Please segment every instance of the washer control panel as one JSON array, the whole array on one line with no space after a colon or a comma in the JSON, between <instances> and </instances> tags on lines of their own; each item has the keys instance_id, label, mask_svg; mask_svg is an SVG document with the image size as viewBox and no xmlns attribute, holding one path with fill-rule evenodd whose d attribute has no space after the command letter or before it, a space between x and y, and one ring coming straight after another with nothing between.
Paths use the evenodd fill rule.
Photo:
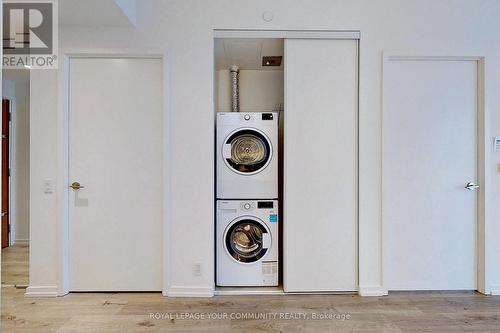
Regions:
<instances>
[{"instance_id":1,"label":"washer control panel","mask_svg":"<svg viewBox=\"0 0 500 333\"><path fill-rule=\"evenodd\" d=\"M254 209L255 207L254 208L254 203L250 202L242 202L241 206L242 210L246 211L250 211Z\"/></svg>"},{"instance_id":2,"label":"washer control panel","mask_svg":"<svg viewBox=\"0 0 500 333\"><path fill-rule=\"evenodd\" d=\"M222 211L226 211L231 214L240 212L250 212L255 211L254 214L266 214L277 215L278 208L278 204L277 200L264 200L260 201L254 200L221 200L217 202L218 209ZM269 222L275 222L274 220Z\"/></svg>"}]
</instances>

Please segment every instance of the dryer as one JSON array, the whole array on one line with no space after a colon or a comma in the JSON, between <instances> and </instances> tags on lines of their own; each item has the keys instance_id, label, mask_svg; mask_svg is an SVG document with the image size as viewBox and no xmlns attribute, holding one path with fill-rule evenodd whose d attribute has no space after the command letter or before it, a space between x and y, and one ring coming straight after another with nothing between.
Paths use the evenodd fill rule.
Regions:
<instances>
[{"instance_id":1,"label":"dryer","mask_svg":"<svg viewBox=\"0 0 500 333\"><path fill-rule=\"evenodd\" d=\"M221 286L278 286L279 235L278 210L278 200L218 200L217 205L216 242L216 285Z\"/></svg>"},{"instance_id":2,"label":"dryer","mask_svg":"<svg viewBox=\"0 0 500 333\"><path fill-rule=\"evenodd\" d=\"M268 113L256 112L251 113L241 112L222 112L217 114L217 138L216 155L217 183L217 199L278 199L278 113L272 112Z\"/></svg>"}]
</instances>

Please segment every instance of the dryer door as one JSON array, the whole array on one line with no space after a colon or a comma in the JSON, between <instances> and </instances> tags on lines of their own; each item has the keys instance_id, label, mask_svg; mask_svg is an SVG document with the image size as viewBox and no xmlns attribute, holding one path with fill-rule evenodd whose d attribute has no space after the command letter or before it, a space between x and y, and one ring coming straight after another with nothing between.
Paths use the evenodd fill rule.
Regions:
<instances>
[{"instance_id":1,"label":"dryer door","mask_svg":"<svg viewBox=\"0 0 500 333\"><path fill-rule=\"evenodd\" d=\"M227 137L222 150L223 158L227 166L235 172L247 175L255 174L265 169L271 160L272 156L272 145L268 137L262 132L256 129L244 128L233 132Z\"/></svg>"},{"instance_id":2,"label":"dryer door","mask_svg":"<svg viewBox=\"0 0 500 333\"><path fill-rule=\"evenodd\" d=\"M235 260L242 263L253 263L258 261L263 258L271 246L271 237L269 232L264 223L256 218L250 217L245 217L232 222L226 230L224 240L227 253Z\"/></svg>"}]
</instances>

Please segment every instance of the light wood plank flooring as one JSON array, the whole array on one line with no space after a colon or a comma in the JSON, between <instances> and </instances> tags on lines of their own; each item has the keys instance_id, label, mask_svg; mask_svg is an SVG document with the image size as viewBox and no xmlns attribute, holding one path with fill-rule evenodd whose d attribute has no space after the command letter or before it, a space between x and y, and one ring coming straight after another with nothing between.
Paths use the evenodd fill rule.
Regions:
<instances>
[{"instance_id":1,"label":"light wood plank flooring","mask_svg":"<svg viewBox=\"0 0 500 333\"><path fill-rule=\"evenodd\" d=\"M2 286L27 286L29 282L28 275L28 262L29 258L28 253L29 248L26 246L15 246L2 249Z\"/></svg>"},{"instance_id":2,"label":"light wood plank flooring","mask_svg":"<svg viewBox=\"0 0 500 333\"><path fill-rule=\"evenodd\" d=\"M27 282L27 247L14 247L3 251L2 282L2 301L1 332L212 332L407 332L500 332L500 297L485 296L475 293L442 292L422 293L393 293L386 297L363 298L351 295L322 296L220 296L208 299L167 298L158 293L79 293L53 299L24 298L24 290L14 287ZM162 315L187 313L198 316L217 313L226 319L170 318L156 319ZM276 314L278 319L258 319L230 318L246 313L271 316ZM313 320L315 314L335 315L339 314L350 315L348 320L329 319ZM306 315L307 319L278 318L280 314ZM151 313L158 317L151 319Z\"/></svg>"}]
</instances>

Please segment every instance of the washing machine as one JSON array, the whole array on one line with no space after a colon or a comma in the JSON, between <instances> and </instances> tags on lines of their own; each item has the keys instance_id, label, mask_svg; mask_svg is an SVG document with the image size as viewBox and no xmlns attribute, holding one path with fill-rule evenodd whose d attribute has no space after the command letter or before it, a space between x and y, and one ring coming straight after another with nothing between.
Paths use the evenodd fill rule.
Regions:
<instances>
[{"instance_id":1,"label":"washing machine","mask_svg":"<svg viewBox=\"0 0 500 333\"><path fill-rule=\"evenodd\" d=\"M268 113L225 112L217 114L217 144L216 148L217 154L216 160L217 178L217 199L278 199L278 113Z\"/></svg>"},{"instance_id":2,"label":"washing machine","mask_svg":"<svg viewBox=\"0 0 500 333\"><path fill-rule=\"evenodd\" d=\"M278 286L278 263L279 255L278 241L279 237L278 204L278 200L218 200L217 205L216 240L216 285L221 286Z\"/></svg>"}]
</instances>

